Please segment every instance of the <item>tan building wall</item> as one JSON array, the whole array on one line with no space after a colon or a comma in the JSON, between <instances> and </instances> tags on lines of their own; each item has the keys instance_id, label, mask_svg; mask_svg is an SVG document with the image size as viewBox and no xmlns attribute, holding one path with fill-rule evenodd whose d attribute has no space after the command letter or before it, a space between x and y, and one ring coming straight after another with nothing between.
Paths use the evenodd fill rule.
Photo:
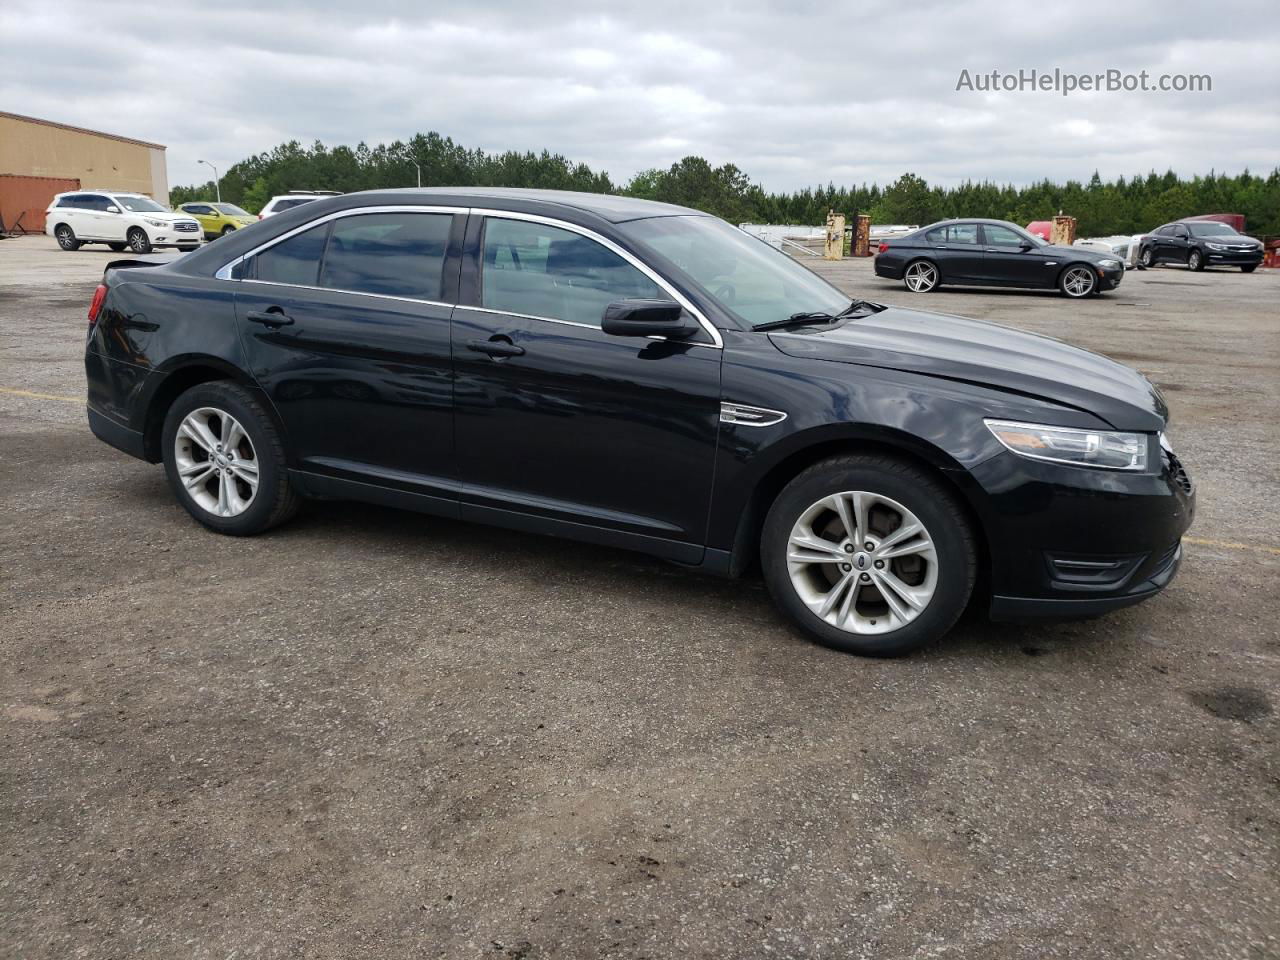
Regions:
<instances>
[{"instance_id":1,"label":"tan building wall","mask_svg":"<svg viewBox=\"0 0 1280 960\"><path fill-rule=\"evenodd\" d=\"M79 179L82 189L112 189L146 194L168 206L169 190L164 146L4 112L0 112L0 173L30 176Z\"/></svg>"}]
</instances>

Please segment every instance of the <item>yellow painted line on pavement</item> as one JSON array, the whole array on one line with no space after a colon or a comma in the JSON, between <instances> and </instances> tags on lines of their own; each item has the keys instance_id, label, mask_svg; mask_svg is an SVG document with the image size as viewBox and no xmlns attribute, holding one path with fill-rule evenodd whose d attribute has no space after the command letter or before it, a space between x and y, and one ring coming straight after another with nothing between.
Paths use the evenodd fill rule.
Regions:
<instances>
[{"instance_id":1,"label":"yellow painted line on pavement","mask_svg":"<svg viewBox=\"0 0 1280 960\"><path fill-rule=\"evenodd\" d=\"M1251 544L1192 537L1184 537L1183 542L1194 545L1239 551L1258 552L1280 556L1280 547L1257 544ZM84 398L49 394L13 388L0 387L0 394L30 398L51 400L81 404Z\"/></svg>"},{"instance_id":2,"label":"yellow painted line on pavement","mask_svg":"<svg viewBox=\"0 0 1280 960\"><path fill-rule=\"evenodd\" d=\"M1234 542L1188 537L1184 537L1183 542L1195 545L1233 550L1258 552L1280 556L1280 547Z\"/></svg>"},{"instance_id":3,"label":"yellow painted line on pavement","mask_svg":"<svg viewBox=\"0 0 1280 960\"><path fill-rule=\"evenodd\" d=\"M37 399L44 399L75 403L83 403L83 398L48 394L12 388L0 387L0 394Z\"/></svg>"}]
</instances>

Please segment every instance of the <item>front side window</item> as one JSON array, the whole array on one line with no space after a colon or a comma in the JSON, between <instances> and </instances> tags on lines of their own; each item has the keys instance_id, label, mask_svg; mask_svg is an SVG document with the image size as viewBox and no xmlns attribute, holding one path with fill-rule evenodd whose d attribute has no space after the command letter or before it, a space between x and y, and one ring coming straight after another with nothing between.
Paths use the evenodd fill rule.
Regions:
<instances>
[{"instance_id":1,"label":"front side window","mask_svg":"<svg viewBox=\"0 0 1280 960\"><path fill-rule=\"evenodd\" d=\"M632 298L670 299L656 283L617 254L593 240L570 231L538 223L490 217L484 228L482 283L482 306L491 309L599 327L605 307L613 301Z\"/></svg>"},{"instance_id":2,"label":"front side window","mask_svg":"<svg viewBox=\"0 0 1280 960\"><path fill-rule=\"evenodd\" d=\"M1018 248L1026 239L1014 231L1001 226L991 225L983 225L987 244L993 246Z\"/></svg>"},{"instance_id":3,"label":"front side window","mask_svg":"<svg viewBox=\"0 0 1280 960\"><path fill-rule=\"evenodd\" d=\"M121 195L116 198L118 205L127 211L137 213L160 212L168 212L166 208L152 199L143 196Z\"/></svg>"},{"instance_id":4,"label":"front side window","mask_svg":"<svg viewBox=\"0 0 1280 960\"><path fill-rule=\"evenodd\" d=\"M649 218L622 223L619 228L642 246L670 262L706 291L725 310L751 326L786 319L793 314L805 312L838 313L850 306L850 298L799 263L769 245L720 219L701 215L680 215Z\"/></svg>"},{"instance_id":5,"label":"front side window","mask_svg":"<svg viewBox=\"0 0 1280 960\"><path fill-rule=\"evenodd\" d=\"M217 211L227 216L247 217L251 215L246 211L236 205L228 203L213 204Z\"/></svg>"},{"instance_id":6,"label":"front side window","mask_svg":"<svg viewBox=\"0 0 1280 960\"><path fill-rule=\"evenodd\" d=\"M430 300L440 300L444 260L453 217L448 214L388 213L355 215L334 221L320 274L320 286L354 292Z\"/></svg>"},{"instance_id":7,"label":"front side window","mask_svg":"<svg viewBox=\"0 0 1280 960\"><path fill-rule=\"evenodd\" d=\"M324 223L295 235L257 254L254 258L252 275L254 279L267 282L306 286L316 286L320 263L329 229L329 223Z\"/></svg>"}]
</instances>

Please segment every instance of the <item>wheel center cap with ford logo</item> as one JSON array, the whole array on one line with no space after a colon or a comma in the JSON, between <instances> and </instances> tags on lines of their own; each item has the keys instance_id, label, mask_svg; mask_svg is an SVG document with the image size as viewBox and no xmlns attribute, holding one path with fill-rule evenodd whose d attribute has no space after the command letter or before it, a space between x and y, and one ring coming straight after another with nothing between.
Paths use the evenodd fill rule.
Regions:
<instances>
[{"instance_id":1,"label":"wheel center cap with ford logo","mask_svg":"<svg viewBox=\"0 0 1280 960\"><path fill-rule=\"evenodd\" d=\"M853 564L855 568L861 571L868 569L871 565L871 558L869 554L865 552L858 552L853 558Z\"/></svg>"}]
</instances>

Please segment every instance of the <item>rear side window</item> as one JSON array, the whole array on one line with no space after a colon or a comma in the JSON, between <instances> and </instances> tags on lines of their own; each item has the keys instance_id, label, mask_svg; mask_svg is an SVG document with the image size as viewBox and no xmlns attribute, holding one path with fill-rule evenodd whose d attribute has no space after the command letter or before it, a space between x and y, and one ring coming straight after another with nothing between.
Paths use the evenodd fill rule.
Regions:
<instances>
[{"instance_id":1,"label":"rear side window","mask_svg":"<svg viewBox=\"0 0 1280 960\"><path fill-rule=\"evenodd\" d=\"M326 223L297 234L254 256L253 278L261 281L306 286L316 286L320 262L330 225Z\"/></svg>"},{"instance_id":2,"label":"rear side window","mask_svg":"<svg viewBox=\"0 0 1280 960\"><path fill-rule=\"evenodd\" d=\"M387 213L350 216L334 221L321 271L320 286L362 293L430 300L440 300L444 259L453 217L448 214Z\"/></svg>"},{"instance_id":3,"label":"rear side window","mask_svg":"<svg viewBox=\"0 0 1280 960\"><path fill-rule=\"evenodd\" d=\"M531 222L491 218L485 224L482 281L483 307L599 327L605 307L615 300L631 298L668 298L656 283L617 254L593 240L570 231Z\"/></svg>"},{"instance_id":4,"label":"rear side window","mask_svg":"<svg viewBox=\"0 0 1280 960\"><path fill-rule=\"evenodd\" d=\"M286 210L311 202L317 198L291 198L277 201L273 208L274 212L280 212Z\"/></svg>"},{"instance_id":5,"label":"rear side window","mask_svg":"<svg viewBox=\"0 0 1280 960\"><path fill-rule=\"evenodd\" d=\"M925 235L929 242L936 243L978 244L977 224L954 224L938 228Z\"/></svg>"}]
</instances>

